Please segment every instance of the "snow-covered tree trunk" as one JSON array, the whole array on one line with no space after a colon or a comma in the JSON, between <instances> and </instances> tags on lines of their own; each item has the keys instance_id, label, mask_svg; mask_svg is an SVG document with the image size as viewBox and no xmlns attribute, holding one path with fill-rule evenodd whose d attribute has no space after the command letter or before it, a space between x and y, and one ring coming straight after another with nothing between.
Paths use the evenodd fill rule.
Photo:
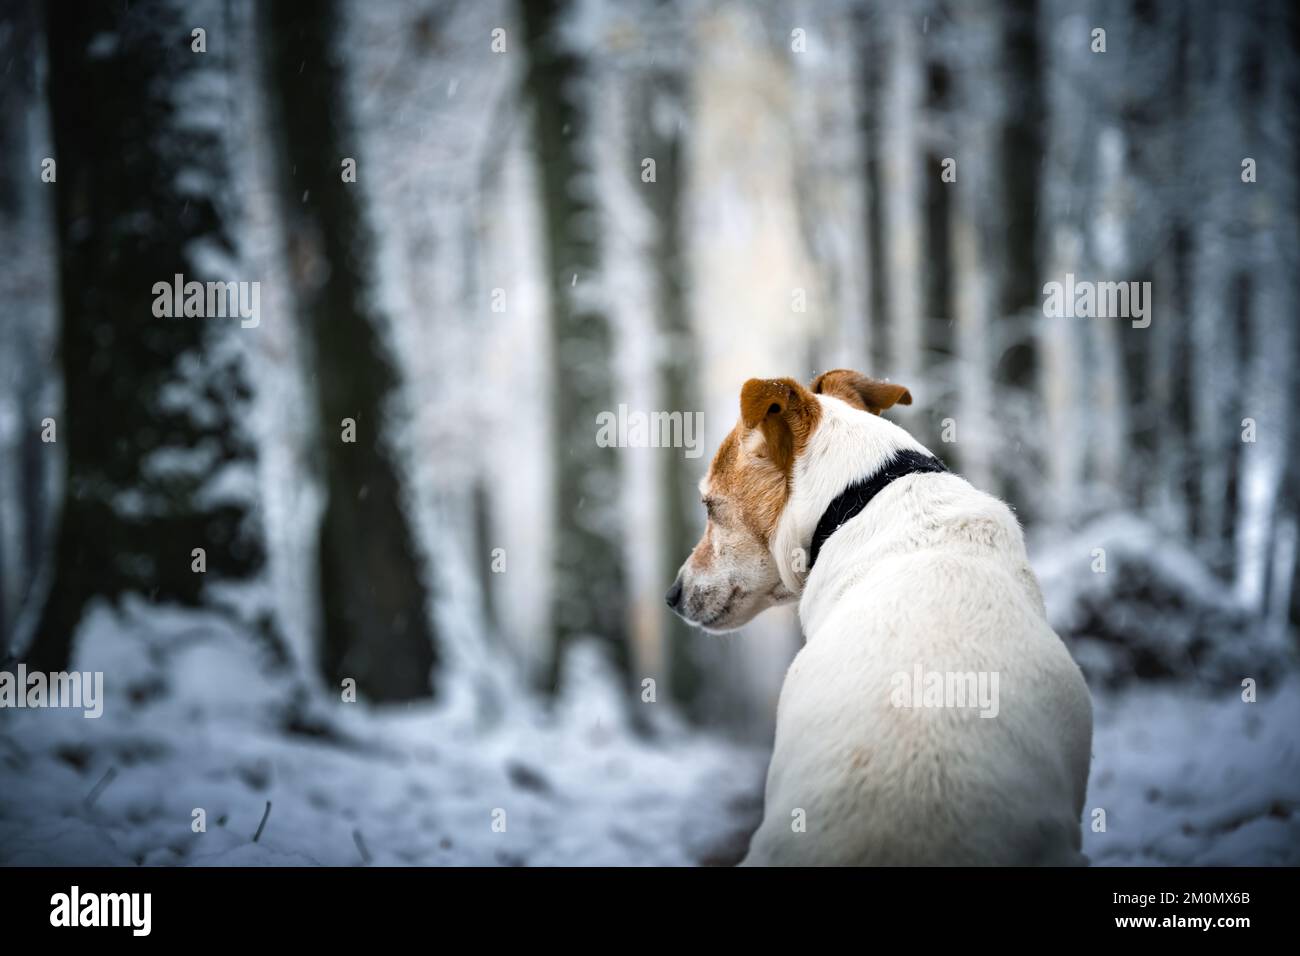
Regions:
<instances>
[{"instance_id":1,"label":"snow-covered tree trunk","mask_svg":"<svg viewBox=\"0 0 1300 956\"><path fill-rule=\"evenodd\" d=\"M1157 525L1180 540L1190 540L1193 520L1187 493L1196 480L1193 462L1195 439L1192 407L1197 388L1192 365L1191 319L1194 293L1191 254L1192 224L1200 214L1201 201L1187 201L1199 176L1200 150L1188 137L1195 124L1187 47L1196 11L1186 5L1153 8L1130 24L1122 46L1124 57L1120 77L1112 82L1128 105L1120 124L1127 134L1125 149L1136 157L1131 162L1131 194L1122 224L1135 271L1126 277L1151 279L1150 327L1123 330L1129 347L1131 442L1129 473L1125 483L1134 500L1151 513Z\"/></svg>"},{"instance_id":2,"label":"snow-covered tree trunk","mask_svg":"<svg viewBox=\"0 0 1300 956\"><path fill-rule=\"evenodd\" d=\"M957 400L953 426L959 468L978 488L996 492L994 463L997 459L998 431L994 423L996 338L1000 291L1006 265L1003 259L1004 218L1000 210L1001 191L995 159L1002 120L1001 91L991 75L1002 26L998 9L993 4L979 3L958 12L962 40L956 72L958 101L955 107L955 182L948 186L954 193L950 243L953 268L953 312L956 334Z\"/></svg>"},{"instance_id":3,"label":"snow-covered tree trunk","mask_svg":"<svg viewBox=\"0 0 1300 956\"><path fill-rule=\"evenodd\" d=\"M261 17L252 2L231 4L229 27L233 41L225 47L235 94L233 134L226 139L228 162L241 164L233 183L240 212L240 274L261 283L261 309L266 319L253 335L240 336L255 387L249 417L258 448L259 502L267 539L269 592L290 663L303 687L319 690L322 670L317 536L323 500L320 477L316 472L316 432L313 416L303 414L315 401L306 347L307 330L292 318L295 306L291 275L291 251L283 241L278 192L281 187L278 113L266 89L268 47L260 41ZM247 50L247 55L231 56L234 50Z\"/></svg>"},{"instance_id":4,"label":"snow-covered tree trunk","mask_svg":"<svg viewBox=\"0 0 1300 956\"><path fill-rule=\"evenodd\" d=\"M520 290L488 263L486 224L503 214L486 208L500 183L504 144L523 125L515 108L523 59L514 3L498 0L470 5L348 0L342 4L340 29L350 53L341 62L358 172L355 185L368 233L374 237L372 295L388 317L380 331L402 382L388 411L386 424L420 555L429 567L428 585L437 598L431 611L438 633L442 692L473 695L468 702L478 716L493 720L516 695L505 689L519 674L498 643L502 606L497 586L521 573L523 555L498 537L493 500L518 489L505 487L485 436L502 437L497 406L510 401L513 414L521 417L520 382L490 380L501 356L492 335L524 302ZM398 50L391 43L395 34L410 37ZM503 215L519 218L523 210L516 205ZM465 395L491 396L468 404ZM511 250L521 259L526 243Z\"/></svg>"},{"instance_id":5,"label":"snow-covered tree trunk","mask_svg":"<svg viewBox=\"0 0 1300 956\"><path fill-rule=\"evenodd\" d=\"M0 156L7 174L0 178L0 254L0 298L7 306L0 316L0 336L7 344L0 352L0 659L11 639L17 636L25 607L52 570L45 561L50 499L49 477L57 470L56 448L41 442L42 420L57 408L57 384L49 372L48 356L53 347L56 268L51 219L55 184L42 181L42 162L51 155L44 91L46 75L41 14L34 0L5 0L0 6L0 62L7 64L4 83L0 84Z\"/></svg>"},{"instance_id":6,"label":"snow-covered tree trunk","mask_svg":"<svg viewBox=\"0 0 1300 956\"><path fill-rule=\"evenodd\" d=\"M695 359L698 352L688 311L686 286L689 276L682 222L686 200L684 151L685 123L684 79L679 70L651 69L638 85L631 112L635 118L629 162L653 225L647 260L654 265L655 325L659 338L656 364L659 406L663 410L692 416L699 408ZM693 546L699 530L698 477L682 449L660 449L656 451L658 468L658 497L662 504L661 529L661 580L666 587ZM697 716L707 699L700 663L703 650L698 633L673 616L664 618L670 695L687 713ZM654 180L646 183L641 172L644 157L656 162Z\"/></svg>"},{"instance_id":7,"label":"snow-covered tree trunk","mask_svg":"<svg viewBox=\"0 0 1300 956\"><path fill-rule=\"evenodd\" d=\"M546 462L553 446L549 410L552 370L548 321L547 273L538 237L542 236L540 192L528 124L517 121L507 134L483 188L478 226L483 252L478 258L483 301L478 308L485 316L483 390L503 400L485 403L485 433L493 437L480 450L491 506L490 533L494 544L492 588L503 638L524 672L537 679L549 669L553 650L549 622L553 580L552 543L558 528L540 518L554 508L553 471ZM536 463L521 475L518 470L519 461Z\"/></svg>"},{"instance_id":8,"label":"snow-covered tree trunk","mask_svg":"<svg viewBox=\"0 0 1300 956\"><path fill-rule=\"evenodd\" d=\"M552 619L553 648L543 687L558 690L565 653L577 640L599 641L624 679L630 678L625 569L621 552L617 450L596 445L599 414L613 411L610 371L612 344L609 323L598 302L589 301L599 284L600 255L582 143L587 133L586 103L578 102L585 65L560 34L561 19L570 5L552 0L520 3L528 65L526 82L541 189L550 302L553 375L555 565Z\"/></svg>"},{"instance_id":9,"label":"snow-covered tree trunk","mask_svg":"<svg viewBox=\"0 0 1300 956\"><path fill-rule=\"evenodd\" d=\"M1086 145L1091 128L1088 105L1081 99L1080 84L1088 65L1088 20L1072 13L1072 7L1058 0L1045 3L1041 27L1042 48L1053 68L1047 71L1046 97L1048 126L1044 135L1046 156L1042 182L1042 239L1045 244L1044 282L1064 282L1067 273L1082 274L1085 252L1079 193L1090 180L1091 170L1080 160L1092 154ZM1067 528L1080 511L1086 441L1080 361L1081 332L1078 318L1044 314L1040 297L1038 316L1039 379L1045 414L1043 430L1047 481L1040 513L1051 522Z\"/></svg>"},{"instance_id":10,"label":"snow-covered tree trunk","mask_svg":"<svg viewBox=\"0 0 1300 956\"><path fill-rule=\"evenodd\" d=\"M1192 58L1202 66L1193 72L1192 97L1197 112L1189 129L1189 148L1197 151L1196 179L1206 194L1192 220L1191 318L1193 398L1192 417L1195 440L1195 527L1205 557L1220 573L1228 573L1235 556L1231 546L1231 483L1235 460L1241 449L1241 417L1237 402L1242 382L1241 355L1240 288L1243 251L1238 227L1248 186L1240 182L1241 145L1245 139L1238 111L1231 106L1246 54L1241 18L1208 7L1192 18Z\"/></svg>"},{"instance_id":11,"label":"snow-covered tree trunk","mask_svg":"<svg viewBox=\"0 0 1300 956\"><path fill-rule=\"evenodd\" d=\"M1146 330L1132 328L1128 316L1101 316L1084 320L1090 342L1089 356L1094 372L1088 376L1089 390L1088 408L1093 424L1091 439L1090 470L1094 490L1088 505L1094 508L1114 508L1128 499L1125 468L1130 436L1128 413L1130 403L1123 359L1123 336L1133 333L1146 334ZM1125 168L1126 141L1118 128L1107 124L1088 148L1096 151L1095 166L1097 179L1089 242L1097 272L1087 277L1098 282L1128 283L1133 279L1126 221L1133 207L1130 171Z\"/></svg>"},{"instance_id":12,"label":"snow-covered tree trunk","mask_svg":"<svg viewBox=\"0 0 1300 956\"><path fill-rule=\"evenodd\" d=\"M315 367L315 431L326 496L317 545L321 607L321 660L327 678L334 683L351 678L362 693L376 700L408 700L430 694L437 657L436 630L427 613L430 605L394 451L385 428L398 380L382 339L379 309L368 294L373 277L372 244L356 195L344 172L343 157L355 156L340 73L334 62L339 14L335 2L306 9L281 4L267 10L262 24L270 89L275 97L279 131L281 213L296 308Z\"/></svg>"},{"instance_id":13,"label":"snow-covered tree trunk","mask_svg":"<svg viewBox=\"0 0 1300 956\"><path fill-rule=\"evenodd\" d=\"M916 5L886 3L880 19L887 57L881 103L880 156L883 241L885 245L885 297L890 333L890 366L881 376L915 388L922 370L925 319L924 310L924 194L922 178L925 173L921 125L924 116L925 78L921 48L922 8ZM912 428L920 418L917 410L897 409L899 422Z\"/></svg>"},{"instance_id":14,"label":"snow-covered tree trunk","mask_svg":"<svg viewBox=\"0 0 1300 956\"><path fill-rule=\"evenodd\" d=\"M217 65L183 41L194 25L172 2L153 0L129 11L96 3L64 4L49 32L51 122L57 171L57 218L61 304L60 355L65 407L55 418L66 469L55 547L55 571L27 657L34 668L60 671L69 664L75 630L88 600L136 591L158 602L196 604L210 600L216 580L246 579L260 570L263 544L245 492L254 451L238 420L247 393L241 366L222 338L240 332L238 319L159 316L155 284L181 274L191 279L229 279L228 238L223 217L225 171L221 146L224 89Z\"/></svg>"},{"instance_id":15,"label":"snow-covered tree trunk","mask_svg":"<svg viewBox=\"0 0 1300 956\"><path fill-rule=\"evenodd\" d=\"M803 287L804 310L795 316L810 339L813 369L819 371L838 367L871 368L873 269L868 246L867 145L862 128L867 92L858 9L848 5L802 2L792 4L788 42L792 89L790 123L797 142L795 182L801 231L811 271Z\"/></svg>"},{"instance_id":16,"label":"snow-covered tree trunk","mask_svg":"<svg viewBox=\"0 0 1300 956\"><path fill-rule=\"evenodd\" d=\"M1272 576L1279 584L1289 578L1295 557L1295 488L1292 492L1290 525L1281 494L1289 463L1295 458L1295 407L1297 344L1296 318L1300 313L1294 258L1300 246L1300 193L1295 182L1300 163L1294 108L1299 78L1294 47L1297 12L1270 8L1251 24L1259 87L1243 100L1248 132L1241 145L1244 157L1255 161L1255 182L1230 182L1225 189L1236 196L1253 234L1246 252L1254 277L1247 338L1249 349L1240 383L1243 394L1241 429L1254 425L1252 442L1243 442L1236 504L1237 514L1235 585L1239 599L1257 613L1264 614L1268 597L1271 558L1284 563Z\"/></svg>"},{"instance_id":17,"label":"snow-covered tree trunk","mask_svg":"<svg viewBox=\"0 0 1300 956\"><path fill-rule=\"evenodd\" d=\"M1271 600L1279 630L1283 630L1289 625L1293 634L1300 634L1300 416L1291 414L1290 453L1289 471L1284 487L1290 516L1286 526L1290 533L1279 535L1272 577L1277 584L1272 590ZM1290 102L1300 102L1300 71L1293 66L1300 60L1300 17L1293 8L1288 19L1288 29L1282 32L1290 41L1286 56L1292 67L1283 87ZM1300 118L1293 111L1285 132L1293 152L1300 153ZM1289 401L1291 409L1300 408L1300 375L1293 370ZM1282 236L1284 248L1300 249L1300 221L1293 226L1290 237ZM1300 295L1295 285L1300 279L1293 270L1288 270L1292 283L1292 295Z\"/></svg>"},{"instance_id":18,"label":"snow-covered tree trunk","mask_svg":"<svg viewBox=\"0 0 1300 956\"><path fill-rule=\"evenodd\" d=\"M1045 104L1046 92L1041 50L1044 41L1040 0L1009 0L1002 8L999 53L993 63L1002 65L998 95L1004 102L1005 118L996 155L1001 209L1007 227L998 252L1007 263L998 297L993 383L999 398L998 418L1012 431L1004 437L1015 442L998 466L1001 493L1026 516L1033 518L1041 488L1029 476L1042 467L1041 443L1025 440L1042 426L1037 345L1043 325L1042 286L1047 279L1041 211L1043 164L1048 126Z\"/></svg>"},{"instance_id":19,"label":"snow-covered tree trunk","mask_svg":"<svg viewBox=\"0 0 1300 956\"><path fill-rule=\"evenodd\" d=\"M1190 351L1186 318L1192 310L1187 299L1185 275L1188 267L1184 224L1174 220L1153 268L1153 286L1163 300L1151 326L1147 387L1142 398L1153 418L1153 441L1151 449L1151 503L1161 525L1182 536L1190 534L1191 523L1187 508L1186 487L1191 479L1189 449L1190 388L1188 362Z\"/></svg>"},{"instance_id":20,"label":"snow-covered tree trunk","mask_svg":"<svg viewBox=\"0 0 1300 956\"><path fill-rule=\"evenodd\" d=\"M856 8L851 22L855 56L854 84L857 88L859 144L863 195L862 224L865 260L864 274L871 278L865 289L864 334L864 368L871 374L884 376L889 365L887 326L888 315L885 295L887 259L883 220L883 205L881 139L884 65L882 51L888 46L881 24L883 14L876 4L863 3Z\"/></svg>"}]
</instances>

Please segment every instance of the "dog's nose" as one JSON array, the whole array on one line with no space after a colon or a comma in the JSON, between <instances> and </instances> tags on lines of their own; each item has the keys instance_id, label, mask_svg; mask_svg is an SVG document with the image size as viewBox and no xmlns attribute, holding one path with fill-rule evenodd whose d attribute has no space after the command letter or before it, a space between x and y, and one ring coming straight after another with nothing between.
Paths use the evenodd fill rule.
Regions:
<instances>
[{"instance_id":1,"label":"dog's nose","mask_svg":"<svg viewBox=\"0 0 1300 956\"><path fill-rule=\"evenodd\" d=\"M683 589L680 574L667 592L665 597L667 605L671 608L677 609L680 603Z\"/></svg>"}]
</instances>

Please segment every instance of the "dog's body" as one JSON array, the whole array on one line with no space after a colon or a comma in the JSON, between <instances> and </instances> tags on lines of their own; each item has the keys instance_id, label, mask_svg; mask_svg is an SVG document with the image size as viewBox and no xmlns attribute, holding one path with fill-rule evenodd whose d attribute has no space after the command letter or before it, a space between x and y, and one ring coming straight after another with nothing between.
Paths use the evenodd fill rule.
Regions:
<instances>
[{"instance_id":1,"label":"dog's body","mask_svg":"<svg viewBox=\"0 0 1300 956\"><path fill-rule=\"evenodd\" d=\"M774 521L763 522L770 566L780 584L761 590L763 598L729 611L759 574L752 565L726 570L728 597L721 614L692 614L692 595L718 590L722 517L714 521L675 586L686 617L717 629L732 628L767 606L797 597L806 642L787 672L778 707L775 747L768 776L764 819L751 844L745 864L1082 864L1080 823L1090 760L1091 702L1080 672L1047 621L1018 523L1006 505L951 474L911 474L892 481L826 539L806 577L802 572L818 522L836 496L904 451L925 452L905 431L877 416L880 408L910 399L905 390L842 371L819 377L811 393L789 380L758 383L728 448L725 442L705 485L706 497L729 494L738 509L768 516L779 488L768 471L784 471L784 490ZM942 698L936 684L978 677L992 684L997 699L982 710Z\"/></svg>"}]
</instances>

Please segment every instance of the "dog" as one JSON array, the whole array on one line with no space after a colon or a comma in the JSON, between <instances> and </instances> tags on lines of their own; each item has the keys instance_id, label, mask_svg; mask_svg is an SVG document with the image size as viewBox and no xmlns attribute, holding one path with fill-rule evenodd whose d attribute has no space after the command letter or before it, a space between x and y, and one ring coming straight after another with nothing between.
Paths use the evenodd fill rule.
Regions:
<instances>
[{"instance_id":1,"label":"dog","mask_svg":"<svg viewBox=\"0 0 1300 956\"><path fill-rule=\"evenodd\" d=\"M780 693L763 818L740 865L1083 865L1081 822L1089 770L1092 727L1091 698L1080 670L1049 624L1018 521L1007 505L951 473L905 430L879 416L884 409L913 401L907 388L843 369L822 373L806 388L792 378L747 380L740 393L740 420L721 444L700 487L708 524L666 596L668 605L689 623L715 633L736 630L766 608L796 601L806 641L789 667Z\"/></svg>"}]
</instances>

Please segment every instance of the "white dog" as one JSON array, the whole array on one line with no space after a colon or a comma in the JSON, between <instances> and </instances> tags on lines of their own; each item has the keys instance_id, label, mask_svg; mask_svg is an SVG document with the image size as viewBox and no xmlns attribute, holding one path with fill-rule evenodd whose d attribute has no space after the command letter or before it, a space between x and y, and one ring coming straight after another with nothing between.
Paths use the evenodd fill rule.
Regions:
<instances>
[{"instance_id":1,"label":"white dog","mask_svg":"<svg viewBox=\"0 0 1300 956\"><path fill-rule=\"evenodd\" d=\"M950 473L904 430L879 417L880 410L912 400L906 389L842 369L820 375L808 389L791 379L749 380L741 390L741 419L719 449L701 488L708 526L666 598L687 621L714 632L734 630L768 607L797 599L806 642L790 666L780 696L763 819L743 864L1081 864L1081 819L1090 762L1091 700L1080 671L1049 624L1017 520L1006 505Z\"/></svg>"}]
</instances>

